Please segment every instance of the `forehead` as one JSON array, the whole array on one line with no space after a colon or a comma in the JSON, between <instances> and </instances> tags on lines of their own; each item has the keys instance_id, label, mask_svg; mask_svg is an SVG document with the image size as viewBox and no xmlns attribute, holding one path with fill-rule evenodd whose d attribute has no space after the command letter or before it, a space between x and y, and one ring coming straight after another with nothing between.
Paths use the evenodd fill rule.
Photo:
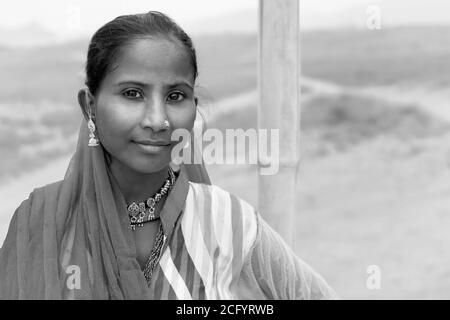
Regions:
<instances>
[{"instance_id":1,"label":"forehead","mask_svg":"<svg viewBox=\"0 0 450 320\"><path fill-rule=\"evenodd\" d=\"M193 68L190 57L186 49L179 42L158 38L145 38L132 41L131 43L121 49L119 54L113 65L112 71L103 80L115 83L125 80L133 80L153 85L159 82L170 83L176 81L183 80L189 83L194 83Z\"/></svg>"}]
</instances>

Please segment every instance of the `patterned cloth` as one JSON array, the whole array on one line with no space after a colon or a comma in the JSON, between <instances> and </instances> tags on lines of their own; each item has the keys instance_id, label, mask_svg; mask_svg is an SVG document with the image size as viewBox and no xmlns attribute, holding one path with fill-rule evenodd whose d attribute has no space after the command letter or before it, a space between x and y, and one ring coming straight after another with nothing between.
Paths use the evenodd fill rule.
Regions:
<instances>
[{"instance_id":1,"label":"patterned cloth","mask_svg":"<svg viewBox=\"0 0 450 320\"><path fill-rule=\"evenodd\" d=\"M182 170L167 200L162 216L162 222L167 241L150 287L153 299L336 299L336 294L317 273L295 255L282 239L247 202L217 186L190 182Z\"/></svg>"}]
</instances>

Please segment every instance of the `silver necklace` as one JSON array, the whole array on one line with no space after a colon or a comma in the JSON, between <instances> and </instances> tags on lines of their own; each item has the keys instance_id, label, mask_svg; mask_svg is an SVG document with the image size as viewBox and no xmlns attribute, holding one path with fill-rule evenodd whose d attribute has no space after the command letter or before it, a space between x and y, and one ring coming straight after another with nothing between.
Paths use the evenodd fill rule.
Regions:
<instances>
[{"instance_id":1,"label":"silver necklace","mask_svg":"<svg viewBox=\"0 0 450 320\"><path fill-rule=\"evenodd\" d=\"M133 231L136 230L136 227L142 227L144 223L154 221L160 218L160 216L155 214L155 207L157 203L161 200L164 195L166 195L173 185L175 180L175 176L173 171L170 167L167 174L169 175L164 184L157 193L143 202L136 203L136 202L131 203L127 208L129 216L130 222L130 227Z\"/></svg>"},{"instance_id":2,"label":"silver necklace","mask_svg":"<svg viewBox=\"0 0 450 320\"><path fill-rule=\"evenodd\" d=\"M158 233L157 233L154 244L149 257L145 265L143 272L148 286L150 287L153 273L157 262L159 257L161 253L162 248L164 245L166 238L164 234L162 223L161 223L159 227Z\"/></svg>"}]
</instances>

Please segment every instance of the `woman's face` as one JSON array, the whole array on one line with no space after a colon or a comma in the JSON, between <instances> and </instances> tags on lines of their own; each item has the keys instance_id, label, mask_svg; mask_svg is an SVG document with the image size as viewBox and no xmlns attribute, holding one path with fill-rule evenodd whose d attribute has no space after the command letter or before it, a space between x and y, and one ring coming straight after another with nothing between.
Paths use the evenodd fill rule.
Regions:
<instances>
[{"instance_id":1,"label":"woman's face","mask_svg":"<svg viewBox=\"0 0 450 320\"><path fill-rule=\"evenodd\" d=\"M190 57L182 45L168 40L156 38L146 38L137 40L123 48L112 69L104 78L97 92L95 99L95 121L100 141L111 157L111 165L116 161L120 165L141 173L150 173L162 170L166 167L171 159L171 151L176 142L170 140L172 131L179 128L191 130L195 121L196 111L193 70L190 61ZM168 145L160 146L148 145L154 141L160 141ZM170 128L165 127L164 120L169 120Z\"/></svg>"}]
</instances>

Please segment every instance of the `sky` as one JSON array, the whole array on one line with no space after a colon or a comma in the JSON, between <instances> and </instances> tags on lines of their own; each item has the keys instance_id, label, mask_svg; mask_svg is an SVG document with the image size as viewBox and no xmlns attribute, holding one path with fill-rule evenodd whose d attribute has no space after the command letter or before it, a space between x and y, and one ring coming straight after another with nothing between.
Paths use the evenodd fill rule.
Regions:
<instances>
[{"instance_id":1,"label":"sky","mask_svg":"<svg viewBox=\"0 0 450 320\"><path fill-rule=\"evenodd\" d=\"M16 28L38 29L42 27L58 39L68 39L92 35L99 27L119 15L157 10L166 13L176 21L189 33L217 33L223 31L256 31L257 25L258 0L112 0L15 0L3 3L0 17L0 44L5 38L14 36ZM380 6L383 20L386 25L421 23L450 23L450 1L446 0L300 0L300 24L302 28L307 29L347 27L364 27L367 16L366 9L371 5Z\"/></svg>"},{"instance_id":2,"label":"sky","mask_svg":"<svg viewBox=\"0 0 450 320\"><path fill-rule=\"evenodd\" d=\"M41 0L37 1L29 0L14 0L3 4L0 16L0 27L15 27L32 22L36 22L48 29L58 34L79 33L89 33L97 29L103 24L119 15L132 13L145 12L151 10L161 11L169 15L180 24L189 24L194 21L231 12L257 8L257 0L228 0L224 1L210 0L124 0Z\"/></svg>"}]
</instances>

